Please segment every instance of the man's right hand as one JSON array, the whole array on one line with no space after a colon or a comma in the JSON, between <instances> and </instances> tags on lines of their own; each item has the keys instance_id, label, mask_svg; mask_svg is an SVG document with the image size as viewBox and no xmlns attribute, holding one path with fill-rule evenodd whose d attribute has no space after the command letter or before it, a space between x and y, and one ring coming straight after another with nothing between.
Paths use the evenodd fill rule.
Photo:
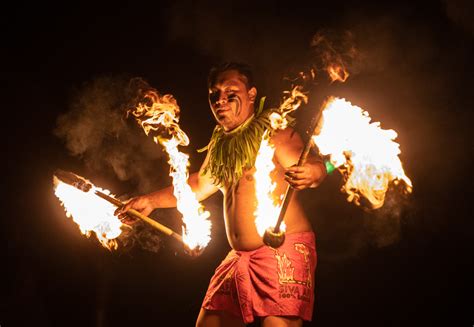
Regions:
<instances>
[{"instance_id":1,"label":"man's right hand","mask_svg":"<svg viewBox=\"0 0 474 327\"><path fill-rule=\"evenodd\" d=\"M125 205L117 209L114 214L120 219L122 223L126 224L131 225L139 220L139 219L130 216L126 214L129 209L133 209L145 216L148 216L155 208L149 196L147 194L142 196L135 197L126 201Z\"/></svg>"}]
</instances>

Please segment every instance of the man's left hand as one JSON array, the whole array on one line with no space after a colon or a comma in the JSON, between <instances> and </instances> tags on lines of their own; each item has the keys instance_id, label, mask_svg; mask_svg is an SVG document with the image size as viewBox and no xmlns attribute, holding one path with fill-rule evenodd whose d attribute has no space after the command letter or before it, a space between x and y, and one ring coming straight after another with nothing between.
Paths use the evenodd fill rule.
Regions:
<instances>
[{"instance_id":1,"label":"man's left hand","mask_svg":"<svg viewBox=\"0 0 474 327\"><path fill-rule=\"evenodd\" d=\"M285 176L285 180L289 183L291 187L297 190L300 190L318 186L325 176L325 168L323 163L318 162L316 163L306 163L301 166L294 165L286 169Z\"/></svg>"}]
</instances>

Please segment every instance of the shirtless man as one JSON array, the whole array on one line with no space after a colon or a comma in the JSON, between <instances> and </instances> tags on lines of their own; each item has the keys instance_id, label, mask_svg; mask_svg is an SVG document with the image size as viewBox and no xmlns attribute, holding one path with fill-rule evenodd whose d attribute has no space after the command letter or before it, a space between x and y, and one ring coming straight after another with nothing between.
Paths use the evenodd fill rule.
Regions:
<instances>
[{"instance_id":1,"label":"shirtless man","mask_svg":"<svg viewBox=\"0 0 474 327\"><path fill-rule=\"evenodd\" d=\"M255 317L260 317L263 326L301 326L303 320L311 320L314 297L314 274L316 263L315 243L311 225L295 195L288 207L284 221L286 225L286 240L280 248L274 249L265 245L256 230L254 213L256 206L254 172L254 162L244 162L245 167L240 175L234 163L228 162L231 173L235 172L232 179L217 176L217 171L228 165L213 166L213 142L211 138L206 157L199 171L190 175L188 182L200 202L219 190L223 193L224 214L227 238L233 249L217 269L212 279L197 320L196 326L242 326L253 321ZM254 105L257 94L250 69L245 64L227 63L212 69L209 75L209 105L218 124L213 134L228 139L253 127L254 120L258 120ZM311 155L303 166L296 166L304 145L300 137L291 127L274 133L271 140L276 147L274 161L276 168L272 177L277 184L276 195L284 194L288 183L297 190L318 186L326 175L325 164ZM147 216L156 208L176 207L176 200L171 186L152 193L131 199L120 213L132 208ZM227 149L223 148L230 154L237 149ZM255 158L256 152L250 157Z\"/></svg>"}]
</instances>

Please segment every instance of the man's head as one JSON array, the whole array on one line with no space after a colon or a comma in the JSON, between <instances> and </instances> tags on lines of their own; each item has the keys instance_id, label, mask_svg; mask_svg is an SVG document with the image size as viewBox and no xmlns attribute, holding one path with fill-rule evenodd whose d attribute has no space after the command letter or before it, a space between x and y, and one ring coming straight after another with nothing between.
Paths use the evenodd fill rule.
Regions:
<instances>
[{"instance_id":1,"label":"man's head","mask_svg":"<svg viewBox=\"0 0 474 327\"><path fill-rule=\"evenodd\" d=\"M211 69L208 79L209 97L209 103L214 116L219 124L222 125L225 131L230 131L239 126L253 114L254 110L254 104L257 92L254 83L252 73L248 65L240 63L231 62L222 64Z\"/></svg>"}]
</instances>

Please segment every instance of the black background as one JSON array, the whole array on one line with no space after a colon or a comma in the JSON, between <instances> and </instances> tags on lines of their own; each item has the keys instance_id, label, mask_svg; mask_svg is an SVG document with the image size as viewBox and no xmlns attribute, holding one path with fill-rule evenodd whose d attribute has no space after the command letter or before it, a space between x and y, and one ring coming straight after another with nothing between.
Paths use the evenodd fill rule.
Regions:
<instances>
[{"instance_id":1,"label":"black background","mask_svg":"<svg viewBox=\"0 0 474 327\"><path fill-rule=\"evenodd\" d=\"M316 275L316 303L313 321L307 326L413 326L440 323L453 326L471 326L474 322L472 307L473 245L474 228L471 205L473 74L473 6L467 1L398 2L375 5L364 2L335 2L225 1L171 1L142 5L107 5L70 3L61 5L21 3L2 13L3 173L2 239L3 247L0 325L5 326L130 326L193 325L211 273L229 249L224 234L219 194L204 203L213 215L213 239L201 257L191 260L174 241L163 237L160 252L151 252L136 247L130 251L110 252L81 234L75 224L66 218L52 190L51 177L56 168L75 171L118 194L136 194L134 181L121 181L109 170L93 169L68 151L63 140L53 134L59 116L68 112L84 85L103 76L141 76L162 92L174 94L181 107L181 126L190 136L191 170L196 170L203 157L194 150L206 144L214 124L207 105L206 75L211 65L225 59L245 60L254 66L260 93L275 103L279 102L285 74L306 57L312 35L325 28L352 31L365 59L345 84L324 85L325 92L346 98L370 112L373 119L398 132L405 170L414 183L414 191L393 224L381 214L366 213L347 202L339 190L341 178L335 173L319 188L301 193L318 237L318 265ZM176 211L169 209L157 212L162 220L179 230ZM167 175L168 167L162 159L155 174ZM170 182L163 176L157 188Z\"/></svg>"}]
</instances>

